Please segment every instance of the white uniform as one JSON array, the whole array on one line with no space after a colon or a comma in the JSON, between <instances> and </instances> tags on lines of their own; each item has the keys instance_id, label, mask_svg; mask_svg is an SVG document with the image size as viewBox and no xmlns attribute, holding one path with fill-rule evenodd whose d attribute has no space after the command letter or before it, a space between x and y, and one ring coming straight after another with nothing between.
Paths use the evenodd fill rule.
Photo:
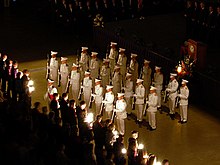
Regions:
<instances>
[{"instance_id":1,"label":"white uniform","mask_svg":"<svg viewBox=\"0 0 220 165\"><path fill-rule=\"evenodd\" d=\"M91 97L92 89L92 79L88 78L90 77L85 77L83 80L83 91L84 95L83 93L84 98L84 102L85 101L87 106L89 106L90 101Z\"/></svg>"},{"instance_id":2,"label":"white uniform","mask_svg":"<svg viewBox=\"0 0 220 165\"><path fill-rule=\"evenodd\" d=\"M154 73L154 82L153 83L156 88L157 88L156 91L158 98L158 107L161 107L161 93L163 82L163 74L161 73Z\"/></svg>"},{"instance_id":3,"label":"white uniform","mask_svg":"<svg viewBox=\"0 0 220 165\"><path fill-rule=\"evenodd\" d=\"M114 72L113 78L112 78L113 92L116 97L117 93L119 93L121 90L122 77L120 73L121 72Z\"/></svg>"},{"instance_id":4,"label":"white uniform","mask_svg":"<svg viewBox=\"0 0 220 165\"><path fill-rule=\"evenodd\" d=\"M128 118L127 117L126 108L127 105L125 100L123 99L121 100L117 100L116 103L116 110L115 108L116 114L116 118L117 126L119 133L119 134L124 135L125 133L125 123L124 119Z\"/></svg>"},{"instance_id":5,"label":"white uniform","mask_svg":"<svg viewBox=\"0 0 220 165\"><path fill-rule=\"evenodd\" d=\"M69 71L68 66L67 64L61 64L60 67L60 72L61 78L60 82L62 94L63 93L67 92L65 91L67 86L68 80Z\"/></svg>"},{"instance_id":6,"label":"white uniform","mask_svg":"<svg viewBox=\"0 0 220 165\"><path fill-rule=\"evenodd\" d=\"M154 94L149 94L149 97L147 102L148 104L147 114L149 122L149 126L150 125L152 129L156 129L156 116L158 101L158 97L156 93L152 93Z\"/></svg>"},{"instance_id":7,"label":"white uniform","mask_svg":"<svg viewBox=\"0 0 220 165\"><path fill-rule=\"evenodd\" d=\"M187 86L183 87L181 87L180 90L180 94L178 95L180 98L180 111L181 121L186 122L187 120L187 112L188 104L189 90Z\"/></svg>"},{"instance_id":8,"label":"white uniform","mask_svg":"<svg viewBox=\"0 0 220 165\"><path fill-rule=\"evenodd\" d=\"M119 54L118 60L117 63L120 67L120 72L122 76L122 83L125 84L125 77L127 69L126 67L128 66L126 66L127 62L127 57L125 55Z\"/></svg>"},{"instance_id":9,"label":"white uniform","mask_svg":"<svg viewBox=\"0 0 220 165\"><path fill-rule=\"evenodd\" d=\"M53 94L55 93L59 93L58 92L57 88L52 85L50 85L50 87L49 85L46 93L44 97L45 101L47 101L48 105L47 104L48 108L50 107L50 103L53 98Z\"/></svg>"},{"instance_id":10,"label":"white uniform","mask_svg":"<svg viewBox=\"0 0 220 165\"><path fill-rule=\"evenodd\" d=\"M110 50L109 57L110 63L109 64L111 72L112 75L113 72L115 67L116 59L118 55L118 53L116 49L111 48Z\"/></svg>"},{"instance_id":11,"label":"white uniform","mask_svg":"<svg viewBox=\"0 0 220 165\"><path fill-rule=\"evenodd\" d=\"M136 97L136 102L135 102L137 109L137 119L140 123L142 121L143 117L143 111L144 103L145 89L143 85L142 84L137 86L135 91Z\"/></svg>"},{"instance_id":12,"label":"white uniform","mask_svg":"<svg viewBox=\"0 0 220 165\"><path fill-rule=\"evenodd\" d=\"M166 90L169 92L169 104L170 114L174 114L175 112L175 103L177 95L177 90L179 85L176 79L173 79L175 80L169 82L168 87Z\"/></svg>"},{"instance_id":13,"label":"white uniform","mask_svg":"<svg viewBox=\"0 0 220 165\"><path fill-rule=\"evenodd\" d=\"M91 75L93 86L94 89L94 82L95 78L97 78L99 74L99 63L97 59L91 59L90 64L90 69L89 67L91 74Z\"/></svg>"},{"instance_id":14,"label":"white uniform","mask_svg":"<svg viewBox=\"0 0 220 165\"><path fill-rule=\"evenodd\" d=\"M133 60L133 58L130 62L130 64L129 69L132 75L132 78L133 82L137 82L136 81L138 78L138 62Z\"/></svg>"},{"instance_id":15,"label":"white uniform","mask_svg":"<svg viewBox=\"0 0 220 165\"><path fill-rule=\"evenodd\" d=\"M101 106L103 99L103 87L99 85L96 85L95 88L95 98L96 112L96 116L99 115L100 115L101 111Z\"/></svg>"},{"instance_id":16,"label":"white uniform","mask_svg":"<svg viewBox=\"0 0 220 165\"><path fill-rule=\"evenodd\" d=\"M143 83L143 84L145 88L145 97L148 96L151 83L151 76L152 70L149 66L147 67L144 66L143 69L142 79L144 80Z\"/></svg>"},{"instance_id":17,"label":"white uniform","mask_svg":"<svg viewBox=\"0 0 220 165\"><path fill-rule=\"evenodd\" d=\"M110 68L107 68L104 64L101 68L100 74L102 79L102 84L105 89L107 84L108 86L110 79Z\"/></svg>"},{"instance_id":18,"label":"white uniform","mask_svg":"<svg viewBox=\"0 0 220 165\"><path fill-rule=\"evenodd\" d=\"M84 73L88 68L89 62L89 58L87 53L83 53L82 51L81 55L80 60L79 62L82 68L82 69L83 75Z\"/></svg>"},{"instance_id":19,"label":"white uniform","mask_svg":"<svg viewBox=\"0 0 220 165\"><path fill-rule=\"evenodd\" d=\"M105 103L104 101L105 105L106 117L109 118L113 117L112 116L113 106L114 99L114 95L112 91L108 92L105 94L105 101L104 99Z\"/></svg>"},{"instance_id":20,"label":"white uniform","mask_svg":"<svg viewBox=\"0 0 220 165\"><path fill-rule=\"evenodd\" d=\"M72 87L72 91L71 89L72 93L72 96L74 100L78 103L78 98L80 87L80 73L78 73L78 72L74 70L75 71L71 71L70 79L70 83Z\"/></svg>"},{"instance_id":21,"label":"white uniform","mask_svg":"<svg viewBox=\"0 0 220 165\"><path fill-rule=\"evenodd\" d=\"M58 78L58 69L59 67L58 62L56 58L51 58L50 61L49 70L50 68L50 79L54 80L54 86L57 86Z\"/></svg>"},{"instance_id":22,"label":"white uniform","mask_svg":"<svg viewBox=\"0 0 220 165\"><path fill-rule=\"evenodd\" d=\"M128 114L131 114L132 108L132 103L133 89L133 81L129 80L126 80L125 85L125 95L124 95L127 105L126 110Z\"/></svg>"}]
</instances>

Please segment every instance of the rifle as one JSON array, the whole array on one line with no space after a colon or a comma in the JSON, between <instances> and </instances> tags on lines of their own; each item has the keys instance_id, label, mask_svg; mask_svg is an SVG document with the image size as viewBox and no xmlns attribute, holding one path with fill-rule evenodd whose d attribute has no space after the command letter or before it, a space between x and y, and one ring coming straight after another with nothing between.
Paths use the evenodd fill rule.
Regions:
<instances>
[{"instance_id":1,"label":"rifle","mask_svg":"<svg viewBox=\"0 0 220 165\"><path fill-rule=\"evenodd\" d=\"M46 79L49 79L50 77L50 67L49 69L50 63L50 56L51 55L47 54L47 67L46 65L47 69Z\"/></svg>"},{"instance_id":2,"label":"rifle","mask_svg":"<svg viewBox=\"0 0 220 165\"><path fill-rule=\"evenodd\" d=\"M114 123L115 113L116 113L115 110L115 105L114 107L111 119L112 123Z\"/></svg>"},{"instance_id":3,"label":"rifle","mask_svg":"<svg viewBox=\"0 0 220 165\"><path fill-rule=\"evenodd\" d=\"M92 106L92 102L94 101L94 94L91 94L90 98L89 107L91 110ZM91 90L92 92L92 89Z\"/></svg>"},{"instance_id":4,"label":"rifle","mask_svg":"<svg viewBox=\"0 0 220 165\"><path fill-rule=\"evenodd\" d=\"M81 100L82 99L83 89L83 85L81 81L80 91L78 96L78 100Z\"/></svg>"},{"instance_id":5,"label":"rifle","mask_svg":"<svg viewBox=\"0 0 220 165\"><path fill-rule=\"evenodd\" d=\"M180 100L180 97L178 95L175 99L175 107L177 108L179 104ZM179 93L179 92L180 91L176 92Z\"/></svg>"},{"instance_id":6,"label":"rifle","mask_svg":"<svg viewBox=\"0 0 220 165\"><path fill-rule=\"evenodd\" d=\"M70 76L68 76L68 83L66 87L65 93L69 93L70 83Z\"/></svg>"},{"instance_id":7,"label":"rifle","mask_svg":"<svg viewBox=\"0 0 220 165\"><path fill-rule=\"evenodd\" d=\"M59 66L58 73L58 87L62 86L61 85L61 77L60 68Z\"/></svg>"},{"instance_id":8,"label":"rifle","mask_svg":"<svg viewBox=\"0 0 220 165\"><path fill-rule=\"evenodd\" d=\"M100 110L100 113L103 117L103 113L105 108L104 103L103 104L104 99L103 99Z\"/></svg>"},{"instance_id":9,"label":"rifle","mask_svg":"<svg viewBox=\"0 0 220 165\"><path fill-rule=\"evenodd\" d=\"M169 95L169 91L168 93L165 89L164 94L163 102L166 103L167 101L167 99Z\"/></svg>"},{"instance_id":10,"label":"rifle","mask_svg":"<svg viewBox=\"0 0 220 165\"><path fill-rule=\"evenodd\" d=\"M132 101L132 110L135 110L135 106L136 98L137 97L133 96Z\"/></svg>"},{"instance_id":11,"label":"rifle","mask_svg":"<svg viewBox=\"0 0 220 165\"><path fill-rule=\"evenodd\" d=\"M147 99L146 101L143 112L143 116L146 116L146 111L148 107L148 104Z\"/></svg>"}]
</instances>

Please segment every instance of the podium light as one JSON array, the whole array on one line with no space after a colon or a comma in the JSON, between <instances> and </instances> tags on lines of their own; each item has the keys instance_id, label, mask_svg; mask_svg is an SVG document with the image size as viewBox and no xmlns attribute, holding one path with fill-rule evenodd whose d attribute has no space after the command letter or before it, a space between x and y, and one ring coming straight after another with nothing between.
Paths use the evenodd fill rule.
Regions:
<instances>
[{"instance_id":1,"label":"podium light","mask_svg":"<svg viewBox=\"0 0 220 165\"><path fill-rule=\"evenodd\" d=\"M122 148L121 152L123 153L121 154L126 154L127 152L128 151L124 148Z\"/></svg>"},{"instance_id":2,"label":"podium light","mask_svg":"<svg viewBox=\"0 0 220 165\"><path fill-rule=\"evenodd\" d=\"M145 147L144 146L143 144L139 144L138 147L139 150L141 150Z\"/></svg>"}]
</instances>

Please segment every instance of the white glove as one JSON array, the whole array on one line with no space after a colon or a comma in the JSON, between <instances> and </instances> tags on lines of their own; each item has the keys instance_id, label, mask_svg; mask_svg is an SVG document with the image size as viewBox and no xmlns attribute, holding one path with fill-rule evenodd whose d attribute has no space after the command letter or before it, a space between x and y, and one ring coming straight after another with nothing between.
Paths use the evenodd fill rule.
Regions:
<instances>
[{"instance_id":1,"label":"white glove","mask_svg":"<svg viewBox=\"0 0 220 165\"><path fill-rule=\"evenodd\" d=\"M172 91L168 88L165 90L168 92Z\"/></svg>"}]
</instances>

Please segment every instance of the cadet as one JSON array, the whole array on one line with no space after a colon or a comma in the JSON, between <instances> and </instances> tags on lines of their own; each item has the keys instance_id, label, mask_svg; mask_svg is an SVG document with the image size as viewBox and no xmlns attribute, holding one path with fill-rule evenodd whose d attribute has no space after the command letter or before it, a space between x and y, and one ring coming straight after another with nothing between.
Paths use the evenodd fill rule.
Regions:
<instances>
[{"instance_id":1,"label":"cadet","mask_svg":"<svg viewBox=\"0 0 220 165\"><path fill-rule=\"evenodd\" d=\"M129 116L131 115L132 105L133 88L132 74L128 73L126 75L125 89L124 87L125 93L125 95L124 95L127 105L126 109L127 113L128 117Z\"/></svg>"},{"instance_id":2,"label":"cadet","mask_svg":"<svg viewBox=\"0 0 220 165\"><path fill-rule=\"evenodd\" d=\"M61 57L61 63L59 72L60 76L60 80L61 92L63 93L67 92L65 91L67 86L68 81L69 71L67 61L68 58L64 57Z\"/></svg>"},{"instance_id":3,"label":"cadet","mask_svg":"<svg viewBox=\"0 0 220 165\"><path fill-rule=\"evenodd\" d=\"M132 75L132 78L133 82L136 82L138 78L138 66L139 68L138 63L136 59L137 55L138 54L135 54L131 53L131 59L129 67L129 70Z\"/></svg>"},{"instance_id":4,"label":"cadet","mask_svg":"<svg viewBox=\"0 0 220 165\"><path fill-rule=\"evenodd\" d=\"M120 68L117 64L114 69L115 71L113 75L112 82L113 88L113 92L116 97L117 94L118 93L122 90L121 89L122 77L120 72Z\"/></svg>"},{"instance_id":5,"label":"cadet","mask_svg":"<svg viewBox=\"0 0 220 165\"><path fill-rule=\"evenodd\" d=\"M57 86L58 76L58 71L59 67L58 62L56 56L58 53L58 52L51 51L51 56L49 68L50 70L50 80L51 78L54 82L54 86Z\"/></svg>"},{"instance_id":6,"label":"cadet","mask_svg":"<svg viewBox=\"0 0 220 165\"><path fill-rule=\"evenodd\" d=\"M149 65L150 61L146 60L144 60L143 73L142 75L143 83L144 86L145 88L146 93L145 91L145 97L148 96L151 82L151 75L152 71Z\"/></svg>"},{"instance_id":7,"label":"cadet","mask_svg":"<svg viewBox=\"0 0 220 165\"><path fill-rule=\"evenodd\" d=\"M127 58L124 52L125 52L125 49L121 48L119 48L119 54L120 52L117 63L120 67L120 72L122 76L122 83L124 86L125 82L125 77L127 69L126 66L127 68Z\"/></svg>"},{"instance_id":8,"label":"cadet","mask_svg":"<svg viewBox=\"0 0 220 165\"><path fill-rule=\"evenodd\" d=\"M80 74L77 70L78 65L77 65L74 63L73 62L72 69L70 76L70 83L72 87L72 96L73 98L76 102L78 105L78 98L80 87Z\"/></svg>"},{"instance_id":9,"label":"cadet","mask_svg":"<svg viewBox=\"0 0 220 165\"><path fill-rule=\"evenodd\" d=\"M97 78L99 74L99 63L97 58L97 54L99 53L95 52L91 52L91 59L90 63L89 68L91 72L91 76L93 85L93 89L94 89L95 83L94 84L95 78Z\"/></svg>"},{"instance_id":10,"label":"cadet","mask_svg":"<svg viewBox=\"0 0 220 165\"><path fill-rule=\"evenodd\" d=\"M178 94L178 97L180 97L180 111L181 121L179 122L184 123L188 122L187 121L187 118L188 104L189 90L186 84L188 83L188 81L183 79L182 82L182 87L180 89L180 94Z\"/></svg>"},{"instance_id":11,"label":"cadet","mask_svg":"<svg viewBox=\"0 0 220 165\"><path fill-rule=\"evenodd\" d=\"M127 118L126 107L127 105L125 100L124 99L124 93L118 93L118 100L116 102L116 110L115 108L116 116L117 128L119 132L119 134L124 135L125 133L125 121L123 121Z\"/></svg>"},{"instance_id":12,"label":"cadet","mask_svg":"<svg viewBox=\"0 0 220 165\"><path fill-rule=\"evenodd\" d=\"M148 104L147 114L148 118L149 124L151 128L150 130L155 130L156 128L156 116L158 101L158 97L156 93L156 88L152 86L150 89L150 93L148 99L148 101L146 101L146 104Z\"/></svg>"},{"instance_id":13,"label":"cadet","mask_svg":"<svg viewBox=\"0 0 220 165\"><path fill-rule=\"evenodd\" d=\"M110 119L111 119L112 115L113 109L114 95L112 91L113 87L114 86L108 85L106 87L106 91L105 98L103 102L105 105L106 117Z\"/></svg>"},{"instance_id":14,"label":"cadet","mask_svg":"<svg viewBox=\"0 0 220 165\"><path fill-rule=\"evenodd\" d=\"M82 47L82 50L80 60L79 62L82 68L82 73L85 74L83 73L89 69L89 56L87 50L88 52L88 47ZM81 77L82 79L84 78L82 77Z\"/></svg>"},{"instance_id":15,"label":"cadet","mask_svg":"<svg viewBox=\"0 0 220 165\"><path fill-rule=\"evenodd\" d=\"M156 72L154 74L153 82L152 84L156 87L156 91L158 98L158 108L161 108L161 93L163 82L163 74L161 72L161 67L155 66L155 70Z\"/></svg>"},{"instance_id":16,"label":"cadet","mask_svg":"<svg viewBox=\"0 0 220 165\"><path fill-rule=\"evenodd\" d=\"M110 70L109 63L109 59L104 59L103 61L103 65L102 65L100 73L102 81L102 84L105 89L106 87L106 85L110 83L110 73L111 75Z\"/></svg>"},{"instance_id":17,"label":"cadet","mask_svg":"<svg viewBox=\"0 0 220 165\"><path fill-rule=\"evenodd\" d=\"M83 90L84 100L86 104L89 107L91 99L92 87L92 79L90 77L90 72L85 71L85 76L83 80Z\"/></svg>"},{"instance_id":18,"label":"cadet","mask_svg":"<svg viewBox=\"0 0 220 165\"><path fill-rule=\"evenodd\" d=\"M175 76L177 76L177 74L175 74L171 73L170 76L170 81L167 88L166 89L167 92L169 92L169 106L171 118L174 120L175 110L175 103L177 95L177 93L178 85L179 85L176 79L175 80Z\"/></svg>"},{"instance_id":19,"label":"cadet","mask_svg":"<svg viewBox=\"0 0 220 165\"><path fill-rule=\"evenodd\" d=\"M110 62L110 66L111 74L112 74L115 67L116 59L118 55L118 53L116 47L117 43L113 42L112 41L110 47L111 47L109 55Z\"/></svg>"},{"instance_id":20,"label":"cadet","mask_svg":"<svg viewBox=\"0 0 220 165\"><path fill-rule=\"evenodd\" d=\"M136 98L136 102L135 102L137 109L137 122L140 124L142 122L143 116L144 100L145 93L145 89L142 83L144 81L141 79L137 79L136 84L137 84L136 86L135 95L134 95Z\"/></svg>"},{"instance_id":21,"label":"cadet","mask_svg":"<svg viewBox=\"0 0 220 165\"><path fill-rule=\"evenodd\" d=\"M53 85L54 81L50 79L48 79L48 88L46 93L44 97L44 99L48 101L48 105L50 105L50 103L53 99L53 95L54 93L58 93L57 88Z\"/></svg>"},{"instance_id":22,"label":"cadet","mask_svg":"<svg viewBox=\"0 0 220 165\"><path fill-rule=\"evenodd\" d=\"M101 85L101 80L97 79L95 79L95 92L94 96L95 98L96 112L96 116L101 114L101 106L103 99L103 87Z\"/></svg>"}]
</instances>

